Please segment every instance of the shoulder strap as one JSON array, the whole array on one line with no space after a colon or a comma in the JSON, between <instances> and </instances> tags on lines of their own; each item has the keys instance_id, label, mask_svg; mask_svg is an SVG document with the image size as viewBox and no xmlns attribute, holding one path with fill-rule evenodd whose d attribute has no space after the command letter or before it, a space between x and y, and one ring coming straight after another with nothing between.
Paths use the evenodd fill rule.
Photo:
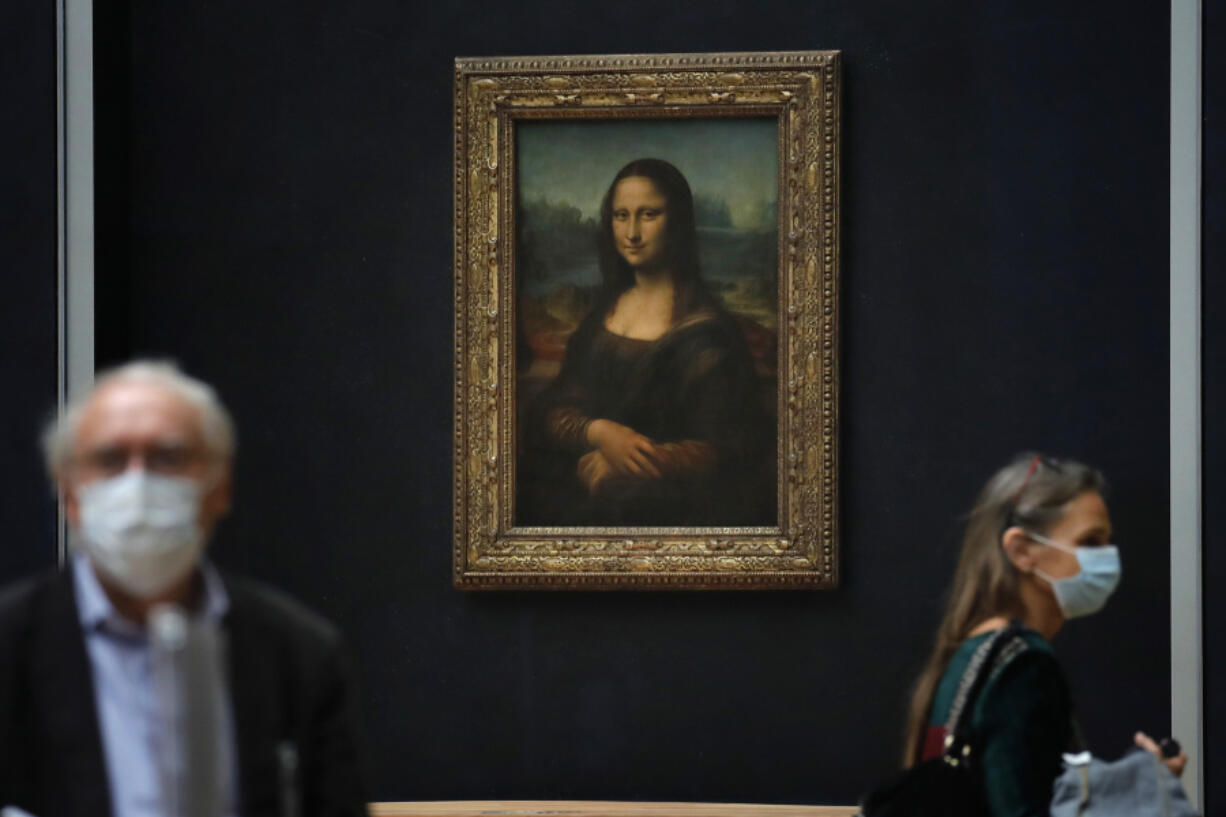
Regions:
<instances>
[{"instance_id":1,"label":"shoulder strap","mask_svg":"<svg viewBox=\"0 0 1226 817\"><path fill-rule=\"evenodd\" d=\"M1014 621L1007 627L996 632L976 650L963 674L945 725L946 734L964 739L969 735L971 715L975 702L989 679L1001 670L1018 655L1029 648L1020 634L1022 627L1019 622Z\"/></svg>"}]
</instances>

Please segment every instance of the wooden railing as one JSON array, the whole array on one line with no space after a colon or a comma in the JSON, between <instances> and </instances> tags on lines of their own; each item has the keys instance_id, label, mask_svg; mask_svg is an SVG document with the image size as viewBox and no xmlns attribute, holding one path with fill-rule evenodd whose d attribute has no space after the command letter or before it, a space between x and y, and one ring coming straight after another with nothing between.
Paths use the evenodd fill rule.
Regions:
<instances>
[{"instance_id":1,"label":"wooden railing","mask_svg":"<svg viewBox=\"0 0 1226 817\"><path fill-rule=\"evenodd\" d=\"M858 811L856 806L820 806L670 802L522 801L468 801L388 802L371 804L372 817L850 817Z\"/></svg>"}]
</instances>

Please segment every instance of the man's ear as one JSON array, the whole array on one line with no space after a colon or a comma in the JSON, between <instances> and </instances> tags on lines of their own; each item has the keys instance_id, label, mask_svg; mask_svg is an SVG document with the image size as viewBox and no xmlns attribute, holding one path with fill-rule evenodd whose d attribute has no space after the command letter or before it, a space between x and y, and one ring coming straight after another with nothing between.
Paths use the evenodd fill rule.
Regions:
<instances>
[{"instance_id":1,"label":"man's ear","mask_svg":"<svg viewBox=\"0 0 1226 817\"><path fill-rule=\"evenodd\" d=\"M228 463L217 478L215 483L207 490L203 499L202 512L203 519L210 530L218 521L230 512L232 500L232 471Z\"/></svg>"},{"instance_id":2,"label":"man's ear","mask_svg":"<svg viewBox=\"0 0 1226 817\"><path fill-rule=\"evenodd\" d=\"M1031 573L1036 565L1033 551L1034 543L1021 526L1011 526L1002 533L1001 540L1001 545L1006 556L1021 573Z\"/></svg>"},{"instance_id":3,"label":"man's ear","mask_svg":"<svg viewBox=\"0 0 1226 817\"><path fill-rule=\"evenodd\" d=\"M63 496L65 516L68 522L75 528L80 526L80 507L75 476L70 471L70 466L55 469L54 480L58 490Z\"/></svg>"},{"instance_id":4,"label":"man's ear","mask_svg":"<svg viewBox=\"0 0 1226 817\"><path fill-rule=\"evenodd\" d=\"M65 483L61 483L63 492L65 513L66 518L73 528L79 527L80 523L80 512L79 501L74 487Z\"/></svg>"}]
</instances>

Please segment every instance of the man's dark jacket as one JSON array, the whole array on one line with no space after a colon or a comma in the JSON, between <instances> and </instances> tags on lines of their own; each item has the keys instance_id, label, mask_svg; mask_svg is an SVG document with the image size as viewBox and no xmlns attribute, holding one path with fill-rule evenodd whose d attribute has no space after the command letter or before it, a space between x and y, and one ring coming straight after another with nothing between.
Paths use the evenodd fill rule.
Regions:
<instances>
[{"instance_id":1,"label":"man's dark jacket","mask_svg":"<svg viewBox=\"0 0 1226 817\"><path fill-rule=\"evenodd\" d=\"M366 814L355 738L352 693L336 629L282 594L249 582L223 577L230 604L223 622L229 650L229 673L239 777L239 812L244 817L282 815L278 747L288 741L297 748L299 762L298 777L302 817L335 817ZM70 568L52 575L26 581L0 592L0 806L16 805L40 817L111 817L111 803L90 667L75 600Z\"/></svg>"}]
</instances>

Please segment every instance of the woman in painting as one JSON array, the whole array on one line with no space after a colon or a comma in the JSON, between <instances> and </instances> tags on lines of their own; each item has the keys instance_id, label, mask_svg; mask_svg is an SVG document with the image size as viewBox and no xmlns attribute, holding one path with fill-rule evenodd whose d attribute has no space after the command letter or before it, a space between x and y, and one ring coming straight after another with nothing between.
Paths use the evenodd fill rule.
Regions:
<instances>
[{"instance_id":1,"label":"woman in painting","mask_svg":"<svg viewBox=\"0 0 1226 817\"><path fill-rule=\"evenodd\" d=\"M673 165L658 159L639 159L625 166L614 179L602 202L598 243L602 284L590 311L568 341L561 373L533 404L527 416L525 457L521 460L519 517L522 524L598 526L687 525L767 525L775 523L771 436L756 377L743 332L704 285L700 275L693 197L687 181Z\"/></svg>"}]
</instances>

